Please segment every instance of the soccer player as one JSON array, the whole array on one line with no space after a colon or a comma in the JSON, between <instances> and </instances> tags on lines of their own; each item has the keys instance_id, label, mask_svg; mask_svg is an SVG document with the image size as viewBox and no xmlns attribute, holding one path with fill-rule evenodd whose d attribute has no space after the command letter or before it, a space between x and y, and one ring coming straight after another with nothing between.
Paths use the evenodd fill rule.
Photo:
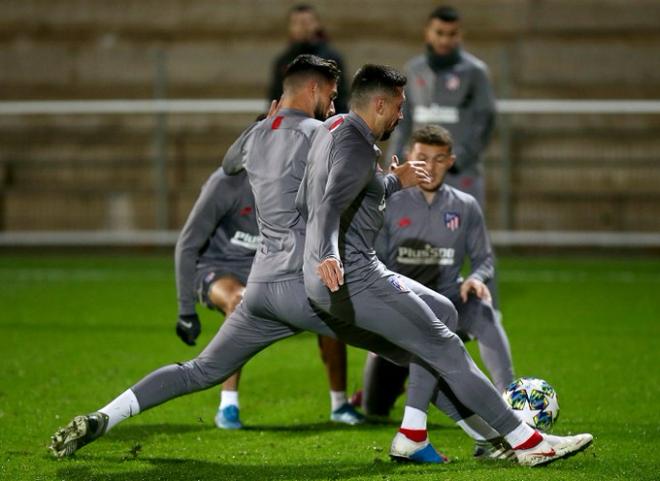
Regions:
<instances>
[{"instance_id":1,"label":"soccer player","mask_svg":"<svg viewBox=\"0 0 660 481\"><path fill-rule=\"evenodd\" d=\"M452 138L447 130L437 125L428 125L413 133L408 160L424 161L432 180L428 183L421 183L418 187L397 192L389 198L384 218L384 225L377 240L377 256L392 270L415 280L449 298L458 311L457 333L464 339L476 339L484 362L498 391L502 392L514 377L508 338L492 306L488 288L485 283L494 275L493 254L480 207L473 197L443 183L446 174L455 160L452 150ZM365 364L362 405L367 414L387 416L399 394L403 392L408 370L370 353ZM470 261L471 272L464 281L461 275L461 269L467 257ZM483 447L479 444L475 454L480 455Z\"/></svg>"},{"instance_id":2,"label":"soccer player","mask_svg":"<svg viewBox=\"0 0 660 481\"><path fill-rule=\"evenodd\" d=\"M259 122L246 137L245 166L254 197L260 236L259 243L242 300L226 319L208 346L194 360L165 366L151 373L103 407L89 414L77 416L52 436L50 449L58 457L68 456L106 433L121 421L174 398L217 385L241 368L248 360L272 343L307 330L331 337L340 337L346 342L380 354L400 364L408 363L411 355L376 335L349 325L337 327L337 335L307 301L302 276L302 255L304 244L305 224L295 205L295 199L305 168L311 139L323 119L335 112L333 102L336 96L339 71L335 63L309 55L300 55L289 67L284 78L284 93L276 116ZM412 181L422 169L409 165L400 167L396 172L405 184L414 185Z\"/></svg>"},{"instance_id":3,"label":"soccer player","mask_svg":"<svg viewBox=\"0 0 660 481\"><path fill-rule=\"evenodd\" d=\"M586 448L593 441L590 434L563 437L541 434L519 420L489 381L472 361L462 342L416 293L415 282L388 271L376 256L374 247L377 234L383 223L383 213L388 197L401 186L396 178L385 174L378 167L379 150L375 142L387 139L402 117L406 77L392 68L376 65L365 65L355 75L351 90L351 113L326 120L327 129L319 129L311 146L307 168L299 193L298 204L305 207L307 222L303 269L306 292L316 308L328 314L326 321L334 328L348 324L378 334L417 357L410 365L411 377L407 403L401 428L393 440L390 455L401 459L440 462L433 454L426 429L426 410L431 397L417 399L417 379L428 379L428 373L434 374L447 385L460 402L505 438L521 464L532 465L548 463Z\"/></svg>"},{"instance_id":4,"label":"soccer player","mask_svg":"<svg viewBox=\"0 0 660 481\"><path fill-rule=\"evenodd\" d=\"M407 102L404 106L404 116L399 127L392 135L389 152L403 158L404 150L414 129L429 123L440 124L450 132L454 140L455 163L447 174L445 183L471 194L483 208L485 187L482 172L483 154L493 131L495 112L495 102L487 67L483 62L463 49L461 21L458 11L451 6L441 6L431 12L425 27L426 52L410 60L403 69L410 80L406 87Z\"/></svg>"},{"instance_id":5,"label":"soccer player","mask_svg":"<svg viewBox=\"0 0 660 481\"><path fill-rule=\"evenodd\" d=\"M220 167L207 180L180 234L175 251L175 268L179 314L175 332L187 345L194 345L201 331L201 324L195 309L198 302L209 308L219 310L228 318L242 299L243 293L258 244L258 229L253 196L245 170L241 169L234 175L227 175ZM352 425L361 423L365 418L346 401L346 348L344 344L330 337L319 336L318 341L330 384L331 420ZM215 421L217 427L225 429L241 429L238 389L240 370L224 382ZM231 165L237 161L231 156L241 156L244 144L255 123L230 148L223 164Z\"/></svg>"},{"instance_id":6,"label":"soccer player","mask_svg":"<svg viewBox=\"0 0 660 481\"><path fill-rule=\"evenodd\" d=\"M337 112L346 112L348 108L347 102L348 90L344 72L344 62L341 54L331 44L318 12L315 7L309 4L302 3L292 6L288 13L288 26L289 42L287 46L277 57L273 62L271 78L268 91L270 99L279 99L282 94L284 75L288 66L299 54L311 54L321 58L335 61L341 72L338 79L338 95L334 102Z\"/></svg>"}]
</instances>

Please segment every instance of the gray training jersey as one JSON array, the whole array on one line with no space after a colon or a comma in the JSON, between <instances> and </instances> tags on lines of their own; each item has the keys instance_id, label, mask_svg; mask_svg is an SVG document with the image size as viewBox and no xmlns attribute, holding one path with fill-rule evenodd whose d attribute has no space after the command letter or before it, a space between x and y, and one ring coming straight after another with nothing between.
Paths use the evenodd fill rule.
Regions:
<instances>
[{"instance_id":1,"label":"gray training jersey","mask_svg":"<svg viewBox=\"0 0 660 481\"><path fill-rule=\"evenodd\" d=\"M450 132L454 140L454 152L457 158L455 167L462 174L479 174L481 158L489 140L494 126L495 101L486 65L473 55L461 50L458 63L441 70L432 70L425 55L417 56L405 65L405 70L408 80L405 90L407 99L404 105L404 118L392 135L388 152L388 158L395 153L403 160L404 150L413 130L428 124L440 124Z\"/></svg>"},{"instance_id":2,"label":"gray training jersey","mask_svg":"<svg viewBox=\"0 0 660 481\"><path fill-rule=\"evenodd\" d=\"M298 200L299 206L306 211L308 223L304 265L306 279L316 279L316 268L320 261L329 257L335 257L343 262L346 284L361 282L365 286L385 273L385 268L377 258L374 246L377 235L383 223L383 213L387 197L401 187L398 178L391 174L387 175L376 165L381 152L375 144L376 140L365 122L355 112L336 116L327 121L317 134L309 154L309 162Z\"/></svg>"},{"instance_id":3,"label":"gray training jersey","mask_svg":"<svg viewBox=\"0 0 660 481\"><path fill-rule=\"evenodd\" d=\"M191 314L195 312L196 297L194 279L196 270L209 267L218 268L235 273L239 279L247 279L258 244L258 228L256 222L254 200L245 170L229 177L220 167L206 182L180 234L175 251L175 266L179 314Z\"/></svg>"},{"instance_id":4,"label":"gray training jersey","mask_svg":"<svg viewBox=\"0 0 660 481\"><path fill-rule=\"evenodd\" d=\"M442 185L430 205L419 188L407 189L396 193L389 199L385 215L385 222L377 243L378 254L388 268L414 279L432 289L451 298L457 295L461 277L461 268L466 257L470 258L471 276L485 282L492 278L494 271L493 253L480 207L473 197L447 185Z\"/></svg>"},{"instance_id":5,"label":"gray training jersey","mask_svg":"<svg viewBox=\"0 0 660 481\"><path fill-rule=\"evenodd\" d=\"M247 143L247 153L245 157L245 166L255 198L257 209L257 218L261 237L253 268L249 277L249 282L262 282L285 281L301 277L305 230L305 223L295 205L295 200L305 169L312 136L321 123L300 110L280 109L276 117L263 120L252 130Z\"/></svg>"}]
</instances>

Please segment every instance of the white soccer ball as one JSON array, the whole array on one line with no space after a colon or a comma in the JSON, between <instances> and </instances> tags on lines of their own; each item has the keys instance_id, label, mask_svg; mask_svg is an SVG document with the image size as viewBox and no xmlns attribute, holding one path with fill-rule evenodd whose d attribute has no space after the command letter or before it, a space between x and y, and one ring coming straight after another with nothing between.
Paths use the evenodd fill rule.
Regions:
<instances>
[{"instance_id":1,"label":"white soccer ball","mask_svg":"<svg viewBox=\"0 0 660 481\"><path fill-rule=\"evenodd\" d=\"M536 378L523 377L515 381L508 385L503 394L503 398L523 422L541 431L549 431L553 426L559 415L559 406L557 393L551 385L544 380Z\"/></svg>"}]
</instances>

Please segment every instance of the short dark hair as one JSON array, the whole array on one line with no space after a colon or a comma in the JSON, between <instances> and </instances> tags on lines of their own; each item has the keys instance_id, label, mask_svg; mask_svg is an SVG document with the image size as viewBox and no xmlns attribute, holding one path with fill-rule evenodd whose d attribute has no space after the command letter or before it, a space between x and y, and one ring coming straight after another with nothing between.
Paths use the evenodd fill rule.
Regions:
<instances>
[{"instance_id":1,"label":"short dark hair","mask_svg":"<svg viewBox=\"0 0 660 481\"><path fill-rule=\"evenodd\" d=\"M460 20L460 16L457 9L451 6L444 5L446 6L440 6L434 9L429 16L429 21L436 19L446 22L452 23L456 22Z\"/></svg>"},{"instance_id":2,"label":"short dark hair","mask_svg":"<svg viewBox=\"0 0 660 481\"><path fill-rule=\"evenodd\" d=\"M301 4L297 4L290 8L289 13L289 15L296 13L300 13L309 12L313 13L316 15L317 14L316 10L312 5L304 3L299 3Z\"/></svg>"},{"instance_id":3,"label":"short dark hair","mask_svg":"<svg viewBox=\"0 0 660 481\"><path fill-rule=\"evenodd\" d=\"M283 82L285 87L300 78L316 75L329 82L333 82L337 81L341 72L337 64L334 60L323 59L317 56L309 54L301 54L296 57L287 67L284 73Z\"/></svg>"},{"instance_id":4,"label":"short dark hair","mask_svg":"<svg viewBox=\"0 0 660 481\"><path fill-rule=\"evenodd\" d=\"M389 66L372 64L366 64L358 70L353 79L351 87L351 106L357 106L364 105L367 100L375 93L379 91L383 91L392 96L398 95L397 89L405 86L407 82L406 76L397 70Z\"/></svg>"},{"instance_id":5,"label":"short dark hair","mask_svg":"<svg viewBox=\"0 0 660 481\"><path fill-rule=\"evenodd\" d=\"M417 143L436 146L447 146L450 154L453 148L453 140L449 131L438 125L430 124L414 131L411 137L411 147Z\"/></svg>"}]
</instances>

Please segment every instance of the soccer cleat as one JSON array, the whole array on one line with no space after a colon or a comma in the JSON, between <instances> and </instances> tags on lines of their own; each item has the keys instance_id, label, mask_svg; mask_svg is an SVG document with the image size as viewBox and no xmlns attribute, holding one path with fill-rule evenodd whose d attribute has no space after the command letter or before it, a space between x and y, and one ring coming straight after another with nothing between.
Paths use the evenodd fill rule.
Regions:
<instances>
[{"instance_id":1,"label":"soccer cleat","mask_svg":"<svg viewBox=\"0 0 660 481\"><path fill-rule=\"evenodd\" d=\"M557 436L546 434L541 434L542 438L540 442L534 446L527 449L515 449L514 451L519 463L526 466L537 466L547 464L556 460L569 457L585 449L592 443L593 435L586 433L572 436Z\"/></svg>"},{"instance_id":2,"label":"soccer cleat","mask_svg":"<svg viewBox=\"0 0 660 481\"><path fill-rule=\"evenodd\" d=\"M440 464L449 462L448 458L437 451L427 439L421 442L417 442L410 439L400 432L398 432L393 439L389 455L394 461L401 462L406 462L432 464Z\"/></svg>"},{"instance_id":3,"label":"soccer cleat","mask_svg":"<svg viewBox=\"0 0 660 481\"><path fill-rule=\"evenodd\" d=\"M72 455L74 452L103 435L105 433L108 421L108 415L99 412L95 412L90 414L77 416L66 426L57 430L55 434L51 437L51 444L49 448L56 457L60 458Z\"/></svg>"},{"instance_id":4,"label":"soccer cleat","mask_svg":"<svg viewBox=\"0 0 660 481\"><path fill-rule=\"evenodd\" d=\"M243 426L240 420L239 416L240 412L238 406L234 405L229 405L221 409L218 409L217 413L215 417L215 423L218 428L225 429L241 429Z\"/></svg>"},{"instance_id":5,"label":"soccer cleat","mask_svg":"<svg viewBox=\"0 0 660 481\"><path fill-rule=\"evenodd\" d=\"M481 461L498 460L510 460L515 459L515 454L511 447L501 436L490 440L478 441L475 443L475 447L473 455L474 459Z\"/></svg>"},{"instance_id":6,"label":"soccer cleat","mask_svg":"<svg viewBox=\"0 0 660 481\"><path fill-rule=\"evenodd\" d=\"M361 424L365 421L365 417L360 413L356 410L354 406L347 402L332 412L330 417L331 421L350 425L354 425Z\"/></svg>"}]
</instances>

